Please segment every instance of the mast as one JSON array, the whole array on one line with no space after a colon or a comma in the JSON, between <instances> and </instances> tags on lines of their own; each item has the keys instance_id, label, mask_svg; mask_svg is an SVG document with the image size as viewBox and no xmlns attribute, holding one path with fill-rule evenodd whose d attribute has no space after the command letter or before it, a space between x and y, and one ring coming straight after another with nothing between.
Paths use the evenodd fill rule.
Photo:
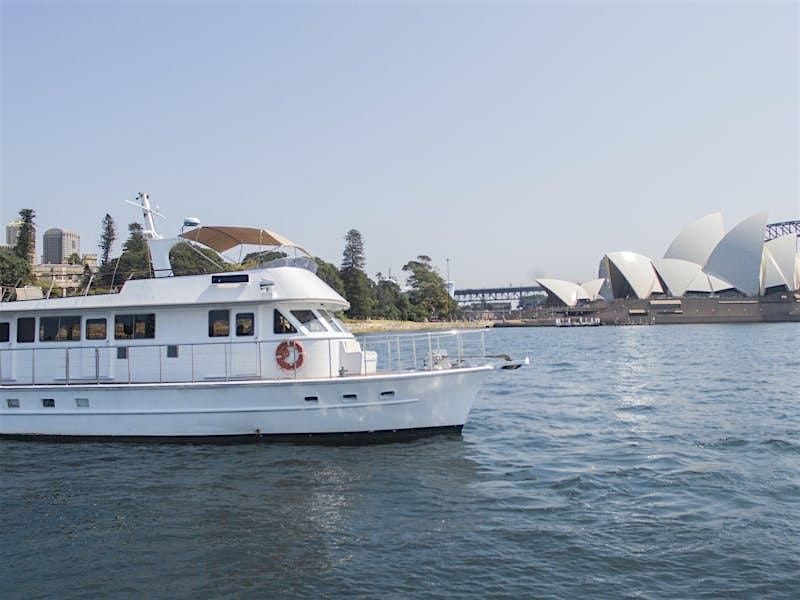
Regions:
<instances>
[{"instance_id":1,"label":"mast","mask_svg":"<svg viewBox=\"0 0 800 600\"><path fill-rule=\"evenodd\" d=\"M143 223L144 227L143 234L145 238L155 240L162 239L162 236L157 232L154 221L154 215L162 216L158 211L151 208L149 198L149 194L140 192L136 197L136 201L125 201L143 210Z\"/></svg>"}]
</instances>

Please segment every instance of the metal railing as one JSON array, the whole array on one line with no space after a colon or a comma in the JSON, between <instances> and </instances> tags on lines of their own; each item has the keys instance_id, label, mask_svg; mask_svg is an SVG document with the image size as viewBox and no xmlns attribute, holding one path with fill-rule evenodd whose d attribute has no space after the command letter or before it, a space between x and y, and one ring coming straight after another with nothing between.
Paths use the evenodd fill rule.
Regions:
<instances>
[{"instance_id":1,"label":"metal railing","mask_svg":"<svg viewBox=\"0 0 800 600\"><path fill-rule=\"evenodd\" d=\"M378 356L377 367L378 372L429 370L473 366L486 363L487 359L485 339L485 329L439 331L423 333L365 335L358 338L364 351L376 351Z\"/></svg>"},{"instance_id":2,"label":"metal railing","mask_svg":"<svg viewBox=\"0 0 800 600\"><path fill-rule=\"evenodd\" d=\"M416 370L432 370L476 365L486 362L484 330L472 330L413 334L333 338L291 337L267 341L168 344L136 344L113 346L76 346L0 349L0 385L80 385L110 383L180 383L243 380L266 380L334 377ZM299 342L303 348L303 362L289 361L293 368L283 370L276 362L276 348L283 341Z\"/></svg>"}]
</instances>

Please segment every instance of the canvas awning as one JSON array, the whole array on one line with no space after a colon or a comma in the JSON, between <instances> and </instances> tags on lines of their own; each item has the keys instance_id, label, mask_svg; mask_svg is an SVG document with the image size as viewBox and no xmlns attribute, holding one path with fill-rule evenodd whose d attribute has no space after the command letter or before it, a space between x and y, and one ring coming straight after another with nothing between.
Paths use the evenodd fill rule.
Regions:
<instances>
[{"instance_id":1,"label":"canvas awning","mask_svg":"<svg viewBox=\"0 0 800 600\"><path fill-rule=\"evenodd\" d=\"M188 240L200 243L221 253L241 245L296 248L310 256L307 251L290 240L274 232L259 228L220 226L201 226L183 233L179 236Z\"/></svg>"}]
</instances>

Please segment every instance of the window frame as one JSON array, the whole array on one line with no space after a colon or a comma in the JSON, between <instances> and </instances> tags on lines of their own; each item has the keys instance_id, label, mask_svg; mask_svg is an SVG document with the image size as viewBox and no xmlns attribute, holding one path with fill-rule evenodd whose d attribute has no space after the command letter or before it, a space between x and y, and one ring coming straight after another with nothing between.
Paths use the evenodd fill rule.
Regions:
<instances>
[{"instance_id":1,"label":"window frame","mask_svg":"<svg viewBox=\"0 0 800 600\"><path fill-rule=\"evenodd\" d=\"M82 318L80 315L60 315L56 316L39 316L39 342L55 342L59 343L66 342L78 342L82 340L82 330L81 332ZM52 329L53 321L55 325L55 331L54 335L43 335L46 329ZM77 338L71 335L77 332ZM62 336L62 330L67 334ZM66 322L70 324L63 324Z\"/></svg>"},{"instance_id":2,"label":"window frame","mask_svg":"<svg viewBox=\"0 0 800 600\"><path fill-rule=\"evenodd\" d=\"M114 315L114 340L120 340L156 339L156 313L123 313ZM122 322L123 330L123 336L117 332L117 325ZM124 329L126 325L130 327L130 334L125 334ZM139 328L143 329L142 333L136 333Z\"/></svg>"},{"instance_id":3,"label":"window frame","mask_svg":"<svg viewBox=\"0 0 800 600\"><path fill-rule=\"evenodd\" d=\"M320 319L316 312L311 309L295 309L290 311L290 313L294 318L304 329L310 333L327 333L329 330L324 321ZM299 315L296 313L306 313L310 314L312 318L305 320ZM301 315L304 317L307 315Z\"/></svg>"},{"instance_id":4,"label":"window frame","mask_svg":"<svg viewBox=\"0 0 800 600\"><path fill-rule=\"evenodd\" d=\"M255 335L255 312L243 312L235 314L235 333L236 337L251 337ZM249 318L250 322L250 333L240 333L240 322L243 318Z\"/></svg>"},{"instance_id":5,"label":"window frame","mask_svg":"<svg viewBox=\"0 0 800 600\"><path fill-rule=\"evenodd\" d=\"M84 333L86 341L97 341L106 340L108 337L108 327L107 318L104 317L100 318L84 318ZM103 337L95 337L91 335L89 329L90 325L96 325L100 323L98 322L102 322L103 332Z\"/></svg>"},{"instance_id":6,"label":"window frame","mask_svg":"<svg viewBox=\"0 0 800 600\"><path fill-rule=\"evenodd\" d=\"M36 317L17 317L16 335L17 343L34 343L36 338ZM23 321L26 325L30 322L30 339L22 339L22 333L26 331L27 327L22 327Z\"/></svg>"},{"instance_id":7,"label":"window frame","mask_svg":"<svg viewBox=\"0 0 800 600\"><path fill-rule=\"evenodd\" d=\"M273 333L276 335L296 335L299 333L296 327L288 317L279 309L275 308L273 311ZM278 328L279 316L291 329L287 331L279 331Z\"/></svg>"},{"instance_id":8,"label":"window frame","mask_svg":"<svg viewBox=\"0 0 800 600\"><path fill-rule=\"evenodd\" d=\"M231 330L230 319L230 309L212 309L208 311L208 338L226 338L230 337ZM226 327L225 333L217 333L215 330L215 325L224 323ZM223 312L225 316L223 320L221 317ZM215 318L215 313L217 314Z\"/></svg>"},{"instance_id":9,"label":"window frame","mask_svg":"<svg viewBox=\"0 0 800 600\"><path fill-rule=\"evenodd\" d=\"M0 322L0 343L10 342L10 322Z\"/></svg>"}]
</instances>

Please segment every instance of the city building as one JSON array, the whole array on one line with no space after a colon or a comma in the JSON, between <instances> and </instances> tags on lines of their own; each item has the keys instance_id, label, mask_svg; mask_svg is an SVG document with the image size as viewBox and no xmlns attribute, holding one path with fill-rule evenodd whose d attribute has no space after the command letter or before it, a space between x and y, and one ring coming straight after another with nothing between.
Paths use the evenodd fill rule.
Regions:
<instances>
[{"instance_id":1,"label":"city building","mask_svg":"<svg viewBox=\"0 0 800 600\"><path fill-rule=\"evenodd\" d=\"M67 263L70 257L74 254L80 255L80 236L76 233L58 228L51 228L44 233L43 240L43 248L42 263L50 265Z\"/></svg>"},{"instance_id":2,"label":"city building","mask_svg":"<svg viewBox=\"0 0 800 600\"><path fill-rule=\"evenodd\" d=\"M21 228L24 223L20 220L15 220L10 222L6 225L5 246L8 248L13 248L16 246ZM35 264L36 254L36 229L34 225L34 233L32 241L32 246L29 253L28 260L31 265Z\"/></svg>"}]
</instances>

